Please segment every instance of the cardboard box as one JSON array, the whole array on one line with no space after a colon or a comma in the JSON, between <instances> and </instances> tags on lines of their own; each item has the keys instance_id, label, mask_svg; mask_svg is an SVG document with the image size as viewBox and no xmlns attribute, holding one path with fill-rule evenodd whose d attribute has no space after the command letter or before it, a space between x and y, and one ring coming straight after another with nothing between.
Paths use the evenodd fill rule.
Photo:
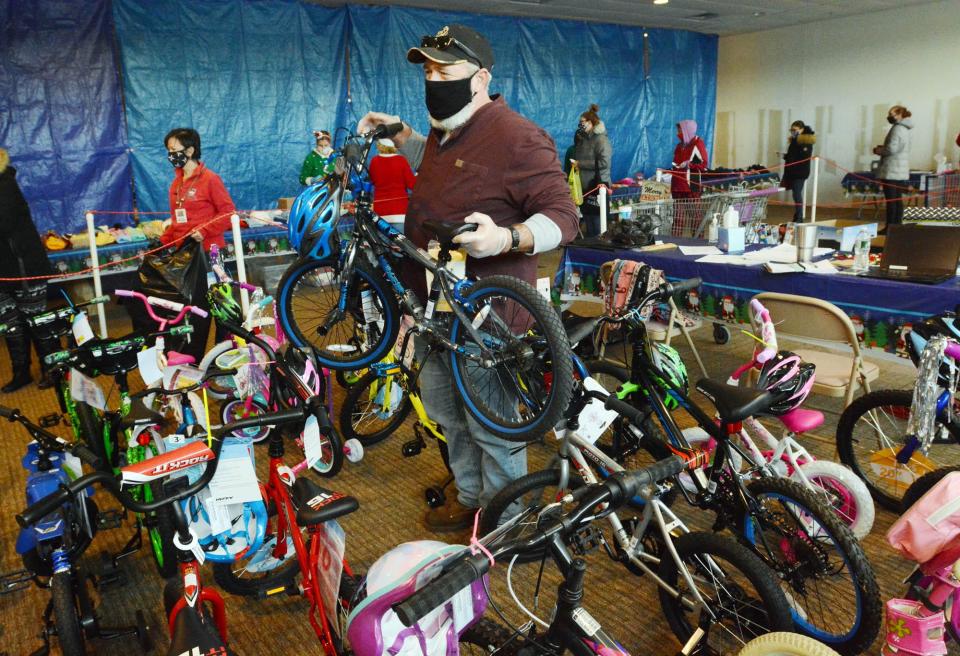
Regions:
<instances>
[{"instance_id":1,"label":"cardboard box","mask_svg":"<svg viewBox=\"0 0 960 656\"><path fill-rule=\"evenodd\" d=\"M284 198L279 198L277 204L278 209L283 210L290 210L292 205L295 198L291 197L286 197Z\"/></svg>"},{"instance_id":2,"label":"cardboard box","mask_svg":"<svg viewBox=\"0 0 960 656\"><path fill-rule=\"evenodd\" d=\"M818 221L818 242L830 241L838 243L837 250L850 253L854 248L856 238L862 229L866 229L872 238L877 237L878 231L878 223L848 219L837 219L839 220Z\"/></svg>"},{"instance_id":3,"label":"cardboard box","mask_svg":"<svg viewBox=\"0 0 960 656\"><path fill-rule=\"evenodd\" d=\"M729 253L743 253L745 249L746 228L742 227L736 227L734 228L720 228L718 231L718 243L717 247L722 251Z\"/></svg>"}]
</instances>

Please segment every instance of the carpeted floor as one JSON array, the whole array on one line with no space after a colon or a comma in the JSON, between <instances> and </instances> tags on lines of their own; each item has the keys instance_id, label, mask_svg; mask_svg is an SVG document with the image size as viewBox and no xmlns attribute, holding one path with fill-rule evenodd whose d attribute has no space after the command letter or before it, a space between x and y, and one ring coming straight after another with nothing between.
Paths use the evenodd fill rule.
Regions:
<instances>
[{"instance_id":1,"label":"carpeted floor","mask_svg":"<svg viewBox=\"0 0 960 656\"><path fill-rule=\"evenodd\" d=\"M335 480L319 482L359 498L360 510L342 521L347 533L347 555L356 570L364 570L385 550L402 541L425 538L464 540L468 536L432 535L423 527L424 488L443 480L445 472L437 450L432 445L417 457L403 458L400 445L412 437L410 420L398 433L368 451L362 463L348 464ZM673 655L679 647L662 617L655 586L649 581L633 575L608 559L601 549L589 555L585 604L596 618L634 654ZM231 645L242 654L271 654L303 649L303 653L321 652L306 616L307 609L302 599L283 597L260 601L227 596ZM132 622L138 608L152 620L159 653L165 653L167 641L162 621L161 583L146 552L142 551L123 561L127 584L95 591L102 624L126 624ZM5 424L1 436L8 455L0 463L0 542L0 573L18 569L21 563L13 548L18 530L13 515L22 508L24 473L18 464L28 437L20 428ZM0 652L24 655L39 646L40 617L49 596L46 590L34 588L0 597ZM902 594L901 578L912 568L888 548L883 536L895 516L878 508L874 530L864 544L878 575L884 599ZM723 376L741 362L753 345L741 335L723 348L714 344L706 328L694 335L710 372ZM0 397L0 403L18 408L34 418L56 410L53 391L40 392L32 385L20 392ZM101 552L114 552L131 536L130 522L120 528L100 533L82 563L96 570ZM913 370L907 366L885 363L883 382L876 387L910 387ZM831 414L810 444L821 456L830 457L837 414ZM90 651L100 654L125 654L137 652L130 638L93 644ZM501 571L493 580L494 599L514 622L521 617L505 592ZM556 448L550 439L530 447L531 470L542 465ZM549 577L540 604L540 614L549 613L556 578ZM682 517L698 522L694 512L681 501L676 505ZM103 492L95 497L102 509L117 505ZM8 379L9 361L5 354L0 359L0 379ZM121 334L125 327L122 319L111 321L111 334ZM529 579L520 584L522 598L529 600ZM840 404L817 402L836 413ZM260 468L266 464L266 453L258 454ZM879 653L878 642L869 653ZM337 404L343 393L337 388ZM699 374L691 367L693 378Z\"/></svg>"}]
</instances>

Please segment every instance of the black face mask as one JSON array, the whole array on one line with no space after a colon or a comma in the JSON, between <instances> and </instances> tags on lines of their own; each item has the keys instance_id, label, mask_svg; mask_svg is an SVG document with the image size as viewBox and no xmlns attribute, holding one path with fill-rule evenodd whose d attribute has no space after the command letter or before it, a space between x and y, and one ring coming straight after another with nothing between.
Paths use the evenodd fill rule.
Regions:
<instances>
[{"instance_id":1,"label":"black face mask","mask_svg":"<svg viewBox=\"0 0 960 656\"><path fill-rule=\"evenodd\" d=\"M587 135L587 131L585 129L582 125L578 125L576 132L576 134L580 136L580 137L584 137Z\"/></svg>"},{"instance_id":2,"label":"black face mask","mask_svg":"<svg viewBox=\"0 0 960 656\"><path fill-rule=\"evenodd\" d=\"M892 125L896 124L897 120L892 116L888 115L887 118L887 122Z\"/></svg>"},{"instance_id":3,"label":"black face mask","mask_svg":"<svg viewBox=\"0 0 960 656\"><path fill-rule=\"evenodd\" d=\"M430 116L437 120L444 120L454 115L465 107L472 99L475 94L471 91L470 84L473 76L465 79L448 81L425 81L425 101Z\"/></svg>"},{"instance_id":4,"label":"black face mask","mask_svg":"<svg viewBox=\"0 0 960 656\"><path fill-rule=\"evenodd\" d=\"M188 161L188 157L184 151L177 152L168 152L168 161L176 168L183 168Z\"/></svg>"}]
</instances>

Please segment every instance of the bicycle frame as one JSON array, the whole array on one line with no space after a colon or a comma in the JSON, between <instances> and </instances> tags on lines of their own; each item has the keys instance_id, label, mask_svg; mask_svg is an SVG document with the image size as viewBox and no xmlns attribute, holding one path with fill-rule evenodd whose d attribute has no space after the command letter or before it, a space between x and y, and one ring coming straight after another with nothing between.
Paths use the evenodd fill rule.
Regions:
<instances>
[{"instance_id":1,"label":"bicycle frame","mask_svg":"<svg viewBox=\"0 0 960 656\"><path fill-rule=\"evenodd\" d=\"M384 385L384 398L389 398L391 393L390 388L394 385L398 385L406 391L409 400L420 424L437 440L445 442L446 438L441 431L439 424L430 418L419 395L419 388L416 383L419 375L419 370L412 370L396 359L395 355L391 351L384 360L371 366L371 369L377 373L378 379L383 379L384 382L371 385L371 394L379 394L378 385ZM393 380L399 377L398 381Z\"/></svg>"}]
</instances>

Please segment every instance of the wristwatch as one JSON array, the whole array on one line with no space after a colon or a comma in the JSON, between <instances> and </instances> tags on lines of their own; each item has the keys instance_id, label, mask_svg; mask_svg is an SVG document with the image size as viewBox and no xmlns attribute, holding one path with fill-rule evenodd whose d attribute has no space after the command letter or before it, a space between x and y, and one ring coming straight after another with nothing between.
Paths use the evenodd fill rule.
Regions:
<instances>
[{"instance_id":1,"label":"wristwatch","mask_svg":"<svg viewBox=\"0 0 960 656\"><path fill-rule=\"evenodd\" d=\"M518 230L514 227L509 228L511 235L511 246L509 252L514 253L520 252L520 234Z\"/></svg>"}]
</instances>

